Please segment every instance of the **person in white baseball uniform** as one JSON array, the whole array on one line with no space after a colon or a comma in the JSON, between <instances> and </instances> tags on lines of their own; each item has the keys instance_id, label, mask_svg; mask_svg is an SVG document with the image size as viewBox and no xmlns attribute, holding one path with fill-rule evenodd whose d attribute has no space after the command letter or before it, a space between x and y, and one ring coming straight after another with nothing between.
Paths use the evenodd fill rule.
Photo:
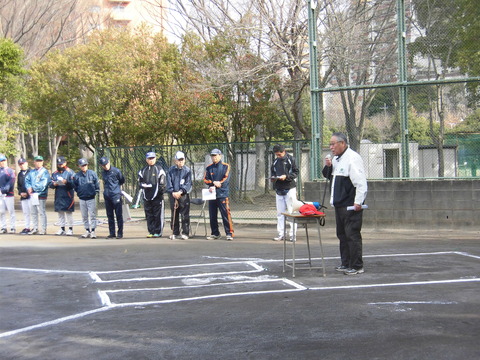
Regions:
<instances>
[{"instance_id":1,"label":"person in white baseball uniform","mask_svg":"<svg viewBox=\"0 0 480 360\"><path fill-rule=\"evenodd\" d=\"M15 226L16 219L14 205L14 189L16 176L14 170L8 167L6 155L0 153L0 191L1 189L0 198L0 233L2 234L7 233L6 211L8 211L10 218L10 233L15 233L16 225Z\"/></svg>"}]
</instances>

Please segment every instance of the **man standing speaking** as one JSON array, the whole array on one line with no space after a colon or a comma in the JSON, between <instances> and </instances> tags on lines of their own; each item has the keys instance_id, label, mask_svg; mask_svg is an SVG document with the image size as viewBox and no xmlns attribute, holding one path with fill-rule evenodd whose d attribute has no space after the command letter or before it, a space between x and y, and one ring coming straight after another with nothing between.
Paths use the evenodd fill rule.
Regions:
<instances>
[{"instance_id":1,"label":"man standing speaking","mask_svg":"<svg viewBox=\"0 0 480 360\"><path fill-rule=\"evenodd\" d=\"M361 231L363 214L362 205L365 200L367 192L367 184L363 161L359 154L348 147L347 137L342 133L334 133L331 138L329 146L333 156L333 160L327 157L325 161L325 166L322 171L324 176L331 181L331 197L330 201L331 205L335 207L336 227L337 236L340 241L340 245L341 265L336 267L336 270L342 272L346 275L354 275L364 273L362 254L362 240ZM347 207L353 207L353 210L348 210Z\"/></svg>"}]
</instances>

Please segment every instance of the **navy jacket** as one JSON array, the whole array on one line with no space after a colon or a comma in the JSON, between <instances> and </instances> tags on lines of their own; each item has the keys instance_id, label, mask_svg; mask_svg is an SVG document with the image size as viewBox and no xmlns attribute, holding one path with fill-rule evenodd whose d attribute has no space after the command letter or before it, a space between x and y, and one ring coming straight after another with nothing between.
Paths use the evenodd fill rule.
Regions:
<instances>
[{"instance_id":1,"label":"navy jacket","mask_svg":"<svg viewBox=\"0 0 480 360\"><path fill-rule=\"evenodd\" d=\"M192 174L190 168L184 165L181 169L175 165L170 167L167 174L167 192L171 193L179 191L182 191L182 196L191 192L192 186Z\"/></svg>"},{"instance_id":2,"label":"navy jacket","mask_svg":"<svg viewBox=\"0 0 480 360\"><path fill-rule=\"evenodd\" d=\"M16 177L15 174L14 170L8 167L0 167L0 187L1 193L5 195L6 197L10 197L14 196L14 186Z\"/></svg>"},{"instance_id":3,"label":"navy jacket","mask_svg":"<svg viewBox=\"0 0 480 360\"><path fill-rule=\"evenodd\" d=\"M121 185L125 184L125 179L123 175L119 169L115 167L111 166L109 170L102 170L102 176L104 183L104 190L103 194L105 198L108 198L113 200L121 197Z\"/></svg>"},{"instance_id":4,"label":"navy jacket","mask_svg":"<svg viewBox=\"0 0 480 360\"><path fill-rule=\"evenodd\" d=\"M73 180L74 172L70 168L66 167L60 171L56 171L52 174L50 183L48 187L55 189L54 206L54 211L74 211L74 195ZM55 186L54 183L58 181L60 177L67 181L66 184L62 185Z\"/></svg>"},{"instance_id":5,"label":"navy jacket","mask_svg":"<svg viewBox=\"0 0 480 360\"><path fill-rule=\"evenodd\" d=\"M275 158L275 159L271 167L271 175L276 177L286 175L286 179L283 181L278 180L274 182L273 186L275 190L284 190L291 189L296 187L296 180L295 180L298 176L299 170L296 164L294 157L287 153L283 158Z\"/></svg>"},{"instance_id":6,"label":"navy jacket","mask_svg":"<svg viewBox=\"0 0 480 360\"><path fill-rule=\"evenodd\" d=\"M85 173L81 170L76 173L73 180L74 188L77 193L77 196L82 200L89 200L94 199L99 192L100 188L99 181L97 174L92 170L88 169Z\"/></svg>"},{"instance_id":7,"label":"navy jacket","mask_svg":"<svg viewBox=\"0 0 480 360\"><path fill-rule=\"evenodd\" d=\"M27 189L25 183L26 176L27 176L31 169L26 169L28 170L20 170L19 174L18 172L17 183L17 187L19 196L22 193L27 193L27 196L24 198L22 197L19 199L24 200L31 198L27 191Z\"/></svg>"},{"instance_id":8,"label":"navy jacket","mask_svg":"<svg viewBox=\"0 0 480 360\"><path fill-rule=\"evenodd\" d=\"M209 186L214 186L213 183L215 181L221 181L221 187L216 189L216 198L225 198L229 196L229 188L230 168L230 164L220 161L216 164L213 163L207 166L204 178L204 182Z\"/></svg>"}]
</instances>

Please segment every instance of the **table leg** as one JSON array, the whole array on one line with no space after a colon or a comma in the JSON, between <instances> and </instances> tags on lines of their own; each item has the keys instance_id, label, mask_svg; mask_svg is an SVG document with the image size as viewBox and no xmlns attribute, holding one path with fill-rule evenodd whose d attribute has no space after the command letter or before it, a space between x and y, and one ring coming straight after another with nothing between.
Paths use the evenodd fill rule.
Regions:
<instances>
[{"instance_id":1,"label":"table leg","mask_svg":"<svg viewBox=\"0 0 480 360\"><path fill-rule=\"evenodd\" d=\"M320 224L320 218L318 218L317 221L317 228L319 240L320 247L321 251L322 263L323 273L323 277L326 277L325 264L324 258L324 254L321 237Z\"/></svg>"},{"instance_id":2,"label":"table leg","mask_svg":"<svg viewBox=\"0 0 480 360\"><path fill-rule=\"evenodd\" d=\"M311 259L311 254L309 242L308 224L306 222L305 224L306 237L307 243L308 256L310 271L312 266Z\"/></svg>"}]
</instances>

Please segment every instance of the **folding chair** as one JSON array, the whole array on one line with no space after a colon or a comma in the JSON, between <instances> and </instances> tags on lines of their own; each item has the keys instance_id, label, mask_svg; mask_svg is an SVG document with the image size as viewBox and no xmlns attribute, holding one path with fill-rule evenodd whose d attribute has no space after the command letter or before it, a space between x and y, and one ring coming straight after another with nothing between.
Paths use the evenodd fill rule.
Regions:
<instances>
[{"instance_id":1,"label":"folding chair","mask_svg":"<svg viewBox=\"0 0 480 360\"><path fill-rule=\"evenodd\" d=\"M191 226L192 237L194 237L195 236L202 218L203 218L204 227L205 231L205 236L207 236L207 231L206 214L205 207L207 202L200 198L194 198L189 201L193 204L201 206L201 210L197 220L197 223L193 232Z\"/></svg>"}]
</instances>

